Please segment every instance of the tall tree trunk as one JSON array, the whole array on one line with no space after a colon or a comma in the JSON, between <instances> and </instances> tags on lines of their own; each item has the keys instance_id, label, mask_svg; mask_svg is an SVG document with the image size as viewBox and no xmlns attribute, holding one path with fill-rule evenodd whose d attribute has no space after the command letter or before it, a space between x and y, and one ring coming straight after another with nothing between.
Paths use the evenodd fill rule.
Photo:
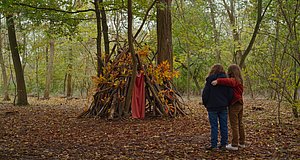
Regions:
<instances>
[{"instance_id":1,"label":"tall tree trunk","mask_svg":"<svg viewBox=\"0 0 300 160\"><path fill-rule=\"evenodd\" d=\"M186 67L187 71L186 84L186 89L187 99L190 100L190 78L192 74L189 73L191 73L190 68L190 44L186 42L185 41L184 45L186 49L184 50L186 54L186 61L187 65ZM183 0L180 0L180 2L181 3L177 4L179 13L180 16L181 14L181 19L182 19L184 24L187 23L185 16L184 9L184 5ZM189 35L188 28L185 33L185 37L187 41L188 41L190 37Z\"/></svg>"},{"instance_id":2,"label":"tall tree trunk","mask_svg":"<svg viewBox=\"0 0 300 160\"><path fill-rule=\"evenodd\" d=\"M44 99L49 99L50 97L49 98L50 92L50 88L52 81L53 74L53 70L54 54L55 50L54 43L54 39L50 39L50 49L49 60L47 62L47 70L46 81L44 93Z\"/></svg>"},{"instance_id":3,"label":"tall tree trunk","mask_svg":"<svg viewBox=\"0 0 300 160\"><path fill-rule=\"evenodd\" d=\"M117 44L116 45L117 49L115 50L119 51L120 45L120 30L119 32L120 28L121 20L119 19L121 19L119 14L121 13L116 12L115 26L116 30L116 42Z\"/></svg>"},{"instance_id":4,"label":"tall tree trunk","mask_svg":"<svg viewBox=\"0 0 300 160\"><path fill-rule=\"evenodd\" d=\"M2 21L0 18L0 61L2 73L3 81L3 101L8 101L10 100L8 92L8 76L7 76L5 64L2 51L3 45L2 30L1 25L2 27Z\"/></svg>"},{"instance_id":5,"label":"tall tree trunk","mask_svg":"<svg viewBox=\"0 0 300 160\"><path fill-rule=\"evenodd\" d=\"M35 53L35 72L36 84L36 89L37 97L38 101L40 98L39 79L39 48L32 50L33 53ZM36 45L36 35L34 31L33 33L33 42L35 47Z\"/></svg>"},{"instance_id":6,"label":"tall tree trunk","mask_svg":"<svg viewBox=\"0 0 300 160\"><path fill-rule=\"evenodd\" d=\"M297 17L293 18L293 23L292 21L293 26L293 30L292 31L294 36L293 37L294 42L292 46L293 50L295 54L296 59L297 57L298 62L300 62L300 50L299 45L300 47L300 42L298 38L299 33L296 32L299 31L299 25L297 28L297 24L299 24L299 21L297 23ZM298 104L299 102L299 92L298 92L300 89L300 73L299 70L297 74L295 71L296 77L298 76L298 80L297 78L295 78L296 84L294 90L293 101L294 99L295 104ZM293 105L292 110L293 114L295 118L299 118L299 116L298 109L296 105ZM299 10L300 5L299 1L297 1L298 9L296 9L297 14L294 15L298 17L299 17ZM299 63L297 68L297 65L295 61L295 69L296 71L299 66L300 68ZM298 19L299 20L299 18Z\"/></svg>"},{"instance_id":7,"label":"tall tree trunk","mask_svg":"<svg viewBox=\"0 0 300 160\"><path fill-rule=\"evenodd\" d=\"M85 97L87 98L89 94L90 85L89 84L89 79L86 77L90 77L88 75L89 71L89 67L88 67L90 63L89 59L88 58L87 56L85 59L85 75L84 73L85 78L83 80L83 87L82 89L84 94L85 91L86 95Z\"/></svg>"},{"instance_id":8,"label":"tall tree trunk","mask_svg":"<svg viewBox=\"0 0 300 160\"><path fill-rule=\"evenodd\" d=\"M229 17L230 23L231 24L234 43L234 50L233 59L233 63L238 64L239 64L240 60L242 56L242 52L240 39L240 35L238 31L238 27L236 23L235 11L235 7L234 0L230 0L230 6L223 0L223 3Z\"/></svg>"},{"instance_id":9,"label":"tall tree trunk","mask_svg":"<svg viewBox=\"0 0 300 160\"><path fill-rule=\"evenodd\" d=\"M104 63L102 59L100 58L102 57L101 54L101 16L99 6L99 0L94 0L95 9L97 25L97 38L96 42L97 48L97 76L100 76L103 72Z\"/></svg>"},{"instance_id":10,"label":"tall tree trunk","mask_svg":"<svg viewBox=\"0 0 300 160\"><path fill-rule=\"evenodd\" d=\"M215 51L216 59L217 63L221 63L221 55L220 46L219 37L219 33L216 26L215 15L215 8L213 0L208 0L210 10L210 14L213 30L215 45Z\"/></svg>"},{"instance_id":11,"label":"tall tree trunk","mask_svg":"<svg viewBox=\"0 0 300 160\"><path fill-rule=\"evenodd\" d=\"M272 0L270 0L263 13L262 10L262 0L258 0L257 3L258 3L257 8L257 18L256 23L253 34L252 35L251 39L248 45L241 58L239 63L238 63L240 67L243 67L245 64L245 60L248 55L250 52L253 46L257 35L259 30L260 26L261 23L265 13L270 4L271 4Z\"/></svg>"},{"instance_id":12,"label":"tall tree trunk","mask_svg":"<svg viewBox=\"0 0 300 160\"><path fill-rule=\"evenodd\" d=\"M166 60L169 62L171 70L173 69L173 64L172 37L172 33L171 29L172 25L171 18L171 4L172 0L160 0L157 4L157 53L158 51L157 63L159 64Z\"/></svg>"},{"instance_id":13,"label":"tall tree trunk","mask_svg":"<svg viewBox=\"0 0 300 160\"><path fill-rule=\"evenodd\" d=\"M103 3L103 0L100 0L101 7L100 10L102 23L103 35L104 40L105 54L105 62L103 63L107 63L108 59L107 59L109 56L109 44L108 29L106 14Z\"/></svg>"},{"instance_id":14,"label":"tall tree trunk","mask_svg":"<svg viewBox=\"0 0 300 160\"><path fill-rule=\"evenodd\" d=\"M72 46L71 46L68 59L67 75L66 80L67 83L66 86L67 84L66 88L67 86L66 91L66 97L72 97L72 67L73 69L72 64Z\"/></svg>"},{"instance_id":15,"label":"tall tree trunk","mask_svg":"<svg viewBox=\"0 0 300 160\"><path fill-rule=\"evenodd\" d=\"M272 56L272 66L276 66L277 56L278 58L277 53L278 55L278 49L279 35L280 31L279 18L279 14L277 13L276 12L275 28L275 35L274 46ZM276 92L273 91L275 90L272 90L271 97L273 99L277 98L276 97ZM274 74L275 76L276 70L275 72L275 68L278 68L276 67L272 67L272 74ZM273 97L274 94L274 98Z\"/></svg>"},{"instance_id":16,"label":"tall tree trunk","mask_svg":"<svg viewBox=\"0 0 300 160\"><path fill-rule=\"evenodd\" d=\"M190 100L190 71L191 73L190 68L190 51L187 51L187 99Z\"/></svg>"},{"instance_id":17,"label":"tall tree trunk","mask_svg":"<svg viewBox=\"0 0 300 160\"><path fill-rule=\"evenodd\" d=\"M15 70L17 85L17 105L28 105L27 95L25 82L23 68L22 70L22 65L20 59L17 42L16 37L14 22L13 17L12 15L6 15L6 21L8 30L8 34L11 52L12 53L12 57Z\"/></svg>"},{"instance_id":18,"label":"tall tree trunk","mask_svg":"<svg viewBox=\"0 0 300 160\"><path fill-rule=\"evenodd\" d=\"M239 44L235 47L238 47L235 50L233 62L237 64L242 68L244 67L245 60L252 48L259 30L260 26L261 23L265 13L270 4L271 4L272 0L270 0L264 11L263 13L262 11L262 0L258 0L257 3L258 3L257 10L257 19L254 31L252 35L252 37L244 53L242 53L242 51L240 39L240 34L238 33L238 29L236 25L235 15L234 14L235 10L234 5L234 0L230 0L230 8L225 1L226 0L223 0L224 5L229 17L231 25L233 29L233 34L234 44Z\"/></svg>"},{"instance_id":19,"label":"tall tree trunk","mask_svg":"<svg viewBox=\"0 0 300 160\"><path fill-rule=\"evenodd\" d=\"M297 30L298 31L297 25L297 21L299 14L299 4L298 0L297 3L294 9L294 6L290 6L285 4L284 5L282 1L278 1L279 3L280 9L285 21L286 21L287 27L287 28L289 31L290 38L289 40L290 44L289 44L293 53L294 54L292 54L295 58L294 62L297 66L296 61L300 62L300 51L299 47L300 43L297 36L298 36ZM298 118L299 116L297 105L295 105L299 103L298 92L298 91L300 87L300 78L297 78L297 76L300 76L300 75L299 71L298 74L296 70L299 66L299 64L298 63L298 67L294 66L295 70L294 81L295 82L293 94L293 101L294 103L292 107L292 111L295 118Z\"/></svg>"},{"instance_id":20,"label":"tall tree trunk","mask_svg":"<svg viewBox=\"0 0 300 160\"><path fill-rule=\"evenodd\" d=\"M126 95L125 104L125 115L128 112L131 104L132 93L136 77L137 71L137 58L135 54L133 43L133 39L132 24L133 17L132 14L132 1L130 0L128 0L128 36L129 52L131 53L132 61L132 76L131 78L129 87Z\"/></svg>"},{"instance_id":21,"label":"tall tree trunk","mask_svg":"<svg viewBox=\"0 0 300 160\"><path fill-rule=\"evenodd\" d=\"M26 35L27 34L23 33L23 47L22 45L23 51L22 61L23 59L22 63L23 61L22 67L24 71L25 69L26 65L27 61L26 63L27 55L26 44L27 46L26 42L27 43L26 39Z\"/></svg>"},{"instance_id":22,"label":"tall tree trunk","mask_svg":"<svg viewBox=\"0 0 300 160\"><path fill-rule=\"evenodd\" d=\"M39 71L38 73L39 67L39 55L40 54L36 53L35 71L36 79L36 86L37 94L37 98L40 99L40 95L39 82Z\"/></svg>"},{"instance_id":23,"label":"tall tree trunk","mask_svg":"<svg viewBox=\"0 0 300 160\"><path fill-rule=\"evenodd\" d=\"M72 77L71 73L67 73L67 86L66 93L67 91L66 96L67 97L72 97Z\"/></svg>"},{"instance_id":24,"label":"tall tree trunk","mask_svg":"<svg viewBox=\"0 0 300 160\"><path fill-rule=\"evenodd\" d=\"M67 71L64 76L64 80L63 87L64 85L63 89L63 93L66 93L66 89L67 81Z\"/></svg>"}]
</instances>

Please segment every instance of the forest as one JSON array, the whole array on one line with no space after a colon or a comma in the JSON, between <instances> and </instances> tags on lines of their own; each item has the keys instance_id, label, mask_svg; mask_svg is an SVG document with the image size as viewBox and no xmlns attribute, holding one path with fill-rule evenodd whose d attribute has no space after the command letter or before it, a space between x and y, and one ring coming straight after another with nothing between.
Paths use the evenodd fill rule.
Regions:
<instances>
[{"instance_id":1,"label":"forest","mask_svg":"<svg viewBox=\"0 0 300 160\"><path fill-rule=\"evenodd\" d=\"M95 0L0 0L0 9L0 159L300 159L300 123L299 119L300 103L300 2L296 0L246 0L242 1L228 0ZM244 121L246 128L246 148L238 151L223 151L211 152L204 149L210 139L210 128L206 110L202 103L201 96L209 71L214 64L222 64L225 70L231 64L237 64L241 69L244 81ZM137 80L141 80L145 100L144 117L140 119L133 118L134 98L139 97L135 89Z\"/></svg>"}]
</instances>

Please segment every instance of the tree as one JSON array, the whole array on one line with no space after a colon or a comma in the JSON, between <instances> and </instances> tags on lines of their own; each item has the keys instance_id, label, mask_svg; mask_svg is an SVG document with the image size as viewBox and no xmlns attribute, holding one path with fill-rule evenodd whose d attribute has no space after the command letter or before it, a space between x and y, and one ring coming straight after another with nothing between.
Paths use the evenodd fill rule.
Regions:
<instances>
[{"instance_id":1,"label":"tree","mask_svg":"<svg viewBox=\"0 0 300 160\"><path fill-rule=\"evenodd\" d=\"M215 14L216 10L215 3L213 0L208 0L210 11L210 16L213 29L214 39L215 47L215 51L216 59L217 63L220 63L221 62L221 58L220 43L220 37L219 33L217 29L216 18Z\"/></svg>"},{"instance_id":2,"label":"tree","mask_svg":"<svg viewBox=\"0 0 300 160\"><path fill-rule=\"evenodd\" d=\"M171 71L173 68L173 59L172 40L172 31L171 10L171 4L172 0L159 0L157 3L157 64L161 64L164 61L168 61L170 65Z\"/></svg>"},{"instance_id":3,"label":"tree","mask_svg":"<svg viewBox=\"0 0 300 160\"><path fill-rule=\"evenodd\" d=\"M69 49L67 61L67 65L66 78L66 97L71 97L72 95L72 73L73 67L72 63L73 61L72 54L73 50L71 45ZM71 43L72 45L72 40L71 39Z\"/></svg>"},{"instance_id":4,"label":"tree","mask_svg":"<svg viewBox=\"0 0 300 160\"><path fill-rule=\"evenodd\" d=\"M225 0L222 0L227 13L229 18L230 24L232 29L232 33L234 44L235 52L234 50L233 59L233 63L239 64L240 60L242 56L242 51L240 38L240 34L238 30L238 27L236 22L235 7L235 2L234 0L230 0L230 5L227 4Z\"/></svg>"},{"instance_id":5,"label":"tree","mask_svg":"<svg viewBox=\"0 0 300 160\"><path fill-rule=\"evenodd\" d=\"M298 69L300 65L300 47L299 49L300 42L298 38L299 34L299 33L296 32L300 29L297 25L297 20L299 16L299 2L292 1L290 2L286 2L278 1L280 10L285 22L286 26L288 30L288 35L286 39L290 41L286 41L291 51L292 52L288 55L293 58L294 62L294 73L293 78L294 80L293 95L290 101L292 105L292 109L294 117L298 118L299 117L297 107L299 104L298 92L300 87L300 73Z\"/></svg>"},{"instance_id":6,"label":"tree","mask_svg":"<svg viewBox=\"0 0 300 160\"><path fill-rule=\"evenodd\" d=\"M180 77L174 79L174 83L176 83L176 88L182 92L185 91L188 97L191 94L197 94L201 93L202 82L205 80L206 72L206 67L210 67L212 63L216 63L217 59L215 54L216 52L216 48L219 47L223 53L223 57L227 56L226 52L228 48L222 48L222 43L218 46L215 45L214 40L213 27L210 15L207 11L209 7L206 2L202 1L174 1L175 3L172 9L172 39L174 62L174 69L180 71ZM221 30L224 25L218 26L223 22L216 22L216 28ZM224 31L220 31L220 33L224 33ZM217 20L221 19L222 18L217 18ZM228 39L228 36L224 37Z\"/></svg>"},{"instance_id":7,"label":"tree","mask_svg":"<svg viewBox=\"0 0 300 160\"><path fill-rule=\"evenodd\" d=\"M50 96L50 88L53 76L53 71L54 55L54 40L55 39L51 38L49 43L50 47L50 52L49 57L47 61L47 69L46 80L44 94L44 99L48 99L50 98L49 94Z\"/></svg>"},{"instance_id":8,"label":"tree","mask_svg":"<svg viewBox=\"0 0 300 160\"><path fill-rule=\"evenodd\" d=\"M137 71L137 58L134 50L133 41L132 23L133 18L132 11L132 1L130 0L128 0L128 35L128 39L129 51L131 55L132 59L132 73L128 90L127 89L127 94L125 102L125 113L129 109L131 104L132 92L134 85L136 77Z\"/></svg>"},{"instance_id":9,"label":"tree","mask_svg":"<svg viewBox=\"0 0 300 160\"><path fill-rule=\"evenodd\" d=\"M14 22L14 19L11 13L6 15L6 20L8 31L8 33L10 48L12 55L13 62L14 66L17 84L17 105L28 105L26 87L24 77L24 72L21 63L18 48L16 37Z\"/></svg>"},{"instance_id":10,"label":"tree","mask_svg":"<svg viewBox=\"0 0 300 160\"><path fill-rule=\"evenodd\" d=\"M2 33L2 26L1 28L2 24L2 20L0 18L0 61L2 73L3 81L3 99L4 101L8 101L10 100L8 92L8 78L7 76L5 62L3 56L3 45L2 40L3 42Z\"/></svg>"},{"instance_id":11,"label":"tree","mask_svg":"<svg viewBox=\"0 0 300 160\"><path fill-rule=\"evenodd\" d=\"M97 32L96 44L97 46L97 76L99 76L104 73L103 72L104 63L101 57L102 57L101 54L101 34L102 36L101 27L101 13L99 7L99 2L101 1L97 0L94 0L95 12L96 16Z\"/></svg>"},{"instance_id":12,"label":"tree","mask_svg":"<svg viewBox=\"0 0 300 160\"><path fill-rule=\"evenodd\" d=\"M106 12L104 8L103 0L100 0L101 7L100 8L101 18L102 22L101 20L103 32L104 45L105 53L105 63L108 63L106 62L108 57L109 57L109 43L108 28L107 21Z\"/></svg>"},{"instance_id":13,"label":"tree","mask_svg":"<svg viewBox=\"0 0 300 160\"><path fill-rule=\"evenodd\" d=\"M257 8L257 15L256 24L250 41L247 47L241 57L239 62L238 63L240 67L244 67L245 65L245 60L248 55L250 52L252 48L254 43L260 27L260 25L267 10L267 9L271 3L273 1L271 0L270 0L264 11L262 11L262 0L258 0L257 5L258 3Z\"/></svg>"},{"instance_id":14,"label":"tree","mask_svg":"<svg viewBox=\"0 0 300 160\"><path fill-rule=\"evenodd\" d=\"M141 26L133 37L133 20L132 1L129 0L127 4L127 10L128 19L126 23L128 24L128 31L127 35L128 43L125 43L124 47L119 49L118 54L114 57L110 56L107 62L109 62L103 68L105 74L92 78L97 87L96 93L94 94L94 98L88 110L82 113L79 117L107 117L109 118L126 116L131 113L129 109L131 105L132 93L136 77L138 67L139 65L139 71L143 72L145 79L145 94L147 107L147 111L150 111L161 116L167 116L169 115L173 117L179 115L185 115L184 111L181 108L181 103L177 96L179 93L172 89L172 85L169 81L174 77L174 73L170 71L170 66L168 62L164 61L158 66L154 67L151 60L148 56L150 52L149 47L145 46L136 45L137 51L135 49L134 42L137 43L136 39L137 35L142 29L150 10L155 2L152 3L148 9Z\"/></svg>"}]
</instances>

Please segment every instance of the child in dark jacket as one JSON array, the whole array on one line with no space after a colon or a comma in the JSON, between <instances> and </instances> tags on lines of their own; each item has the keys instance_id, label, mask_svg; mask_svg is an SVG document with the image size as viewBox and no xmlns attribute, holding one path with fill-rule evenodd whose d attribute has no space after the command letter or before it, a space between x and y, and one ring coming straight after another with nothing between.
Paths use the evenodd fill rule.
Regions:
<instances>
[{"instance_id":1,"label":"child in dark jacket","mask_svg":"<svg viewBox=\"0 0 300 160\"><path fill-rule=\"evenodd\" d=\"M210 150L217 149L218 137L218 120L220 125L221 139L221 146L218 147L221 149L225 149L226 145L227 145L228 139L227 112L227 108L231 101L233 96L233 92L231 88L226 86L213 86L211 83L212 81L217 79L218 78L225 78L227 77L223 68L221 64L217 64L212 66L211 70L207 78L206 79L206 83L204 89L202 93L202 101L208 112L208 116L210 124L211 130L211 144L209 148L205 148Z\"/></svg>"},{"instance_id":2,"label":"child in dark jacket","mask_svg":"<svg viewBox=\"0 0 300 160\"><path fill-rule=\"evenodd\" d=\"M243 92L243 80L241 75L241 71L238 65L233 64L228 67L228 71L227 73L229 76L229 78L219 78L216 80L212 81L211 85L222 86L229 86L233 88L233 92L234 96L230 104L229 109L229 117L232 133L232 143L226 146L227 149L232 150L238 150L240 146L240 148L244 148L245 146L245 136L243 120L242 121L243 115L243 96L242 98Z\"/></svg>"}]
</instances>

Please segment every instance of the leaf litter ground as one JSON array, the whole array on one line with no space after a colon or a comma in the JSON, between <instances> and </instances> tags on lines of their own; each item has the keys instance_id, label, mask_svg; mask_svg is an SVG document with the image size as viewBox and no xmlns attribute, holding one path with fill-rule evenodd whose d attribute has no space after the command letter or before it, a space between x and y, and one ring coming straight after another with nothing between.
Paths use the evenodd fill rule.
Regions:
<instances>
[{"instance_id":1,"label":"leaf litter ground","mask_svg":"<svg viewBox=\"0 0 300 160\"><path fill-rule=\"evenodd\" d=\"M277 125L276 120L277 106L275 102L263 99L246 99L244 109L244 122L246 127L247 147L238 151L206 151L204 147L209 146L210 132L206 111L197 98L187 101L188 116L171 119L161 118L147 118L143 120L127 119L112 121L91 118L81 119L75 118L84 110L86 103L84 99L77 99L67 100L63 98L53 98L49 100L37 100L33 98L29 98L30 106L19 107L6 103L0 103L0 159L10 160L11 159L300 159L300 124L299 119L294 119L292 115L291 110L287 105L282 105L281 112L282 125ZM229 133L229 140L231 136Z\"/></svg>"}]
</instances>

